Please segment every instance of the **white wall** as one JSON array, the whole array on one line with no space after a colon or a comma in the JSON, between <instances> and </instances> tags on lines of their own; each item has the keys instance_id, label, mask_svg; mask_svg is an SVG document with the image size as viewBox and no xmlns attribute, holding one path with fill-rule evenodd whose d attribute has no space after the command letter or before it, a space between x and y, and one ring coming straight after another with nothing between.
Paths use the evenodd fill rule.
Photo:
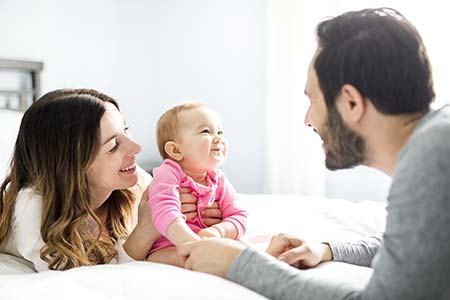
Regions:
<instances>
[{"instance_id":1,"label":"white wall","mask_svg":"<svg viewBox=\"0 0 450 300\"><path fill-rule=\"evenodd\" d=\"M160 114L176 103L187 100L200 100L214 107L221 115L230 148L229 159L222 168L239 192L262 192L265 184L265 164L266 156L264 118L265 84L264 1L256 0L228 0L188 1L180 0L146 1L120 1L121 16L128 16L123 19L119 18L118 32L120 40L118 47L120 56L126 63L121 64L120 75L121 89L118 97L128 101L126 114L132 116L129 121L133 128L141 127L139 139L143 145L146 158L158 158L155 141L155 124Z\"/></svg>"},{"instance_id":2,"label":"white wall","mask_svg":"<svg viewBox=\"0 0 450 300\"><path fill-rule=\"evenodd\" d=\"M134 136L144 147L137 160L146 167L159 161L155 143L155 123L160 114L169 107L183 100L203 100L221 113L231 148L229 159L223 168L238 191L257 193L268 191L268 157L266 141L267 57L269 47L267 19L268 0L78 0L0 0L0 58L39 60L45 63L42 81L44 91L65 87L92 87L118 98ZM449 44L444 37L445 11L436 1L424 8L420 4L394 0L380 1L327 0L317 4L318 10L313 10L309 1L294 0L287 3L288 14L303 15L305 20L292 17L290 26L312 26L299 29L306 35L311 34L309 45L297 45L296 50L315 46L313 34L315 24L323 18L346 10L386 5L398 8L417 25L428 48L434 70L438 100L448 101L447 81L450 60L445 59ZM356 200L363 199L383 200L387 192L391 180L376 171L361 167L349 170L328 173L324 177L325 195ZM306 70L291 70L290 82L303 88ZM287 184L299 186L299 174L282 180ZM304 147L314 147L313 151L321 151L317 145L310 145L304 137L300 137ZM315 162L314 166L308 165L306 172L324 167ZM300 60L309 60L310 52L304 51ZM299 102L306 101L297 93ZM291 186L284 191L296 191ZM275 99L271 106L280 105ZM267 117L274 112L267 111ZM329 13L332 8L337 13ZM280 47L279 43L270 47Z\"/></svg>"},{"instance_id":3,"label":"white wall","mask_svg":"<svg viewBox=\"0 0 450 300\"><path fill-rule=\"evenodd\" d=\"M230 147L230 157L222 168L239 192L263 192L265 184L265 163L266 159L265 140L265 46L264 39L265 17L265 0L190 0L132 0L128 1L114 0L74 1L60 0L1 0L0 5L0 57L44 61L42 88L44 92L58 88L88 87L97 89L118 99L135 139L143 145L143 150L137 159L143 166L151 166L159 162L155 141L155 123L160 114L171 106L181 101L196 100L209 104L221 114Z\"/></svg>"},{"instance_id":4,"label":"white wall","mask_svg":"<svg viewBox=\"0 0 450 300\"><path fill-rule=\"evenodd\" d=\"M108 93L115 94L119 90L114 86L117 82L117 70L120 63L117 55L115 22L116 18L116 8L111 1L106 0L86 1L67 1L45 0L40 1L24 0L1 0L0 5L0 35L1 39L0 56L4 58L10 58L43 61L45 65L42 79L42 90L47 91L58 88L67 87L92 87Z\"/></svg>"}]
</instances>

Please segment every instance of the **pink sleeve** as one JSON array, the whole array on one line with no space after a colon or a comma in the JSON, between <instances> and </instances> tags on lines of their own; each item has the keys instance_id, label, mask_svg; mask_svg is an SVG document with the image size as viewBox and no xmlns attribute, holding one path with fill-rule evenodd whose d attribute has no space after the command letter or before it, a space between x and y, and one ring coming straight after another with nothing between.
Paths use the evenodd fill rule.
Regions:
<instances>
[{"instance_id":1,"label":"pink sleeve","mask_svg":"<svg viewBox=\"0 0 450 300\"><path fill-rule=\"evenodd\" d=\"M176 167L167 163L163 163L160 168L155 168L152 181L149 187L148 195L149 199L148 204L151 210L153 223L158 231L165 236L169 225L177 219L181 217L185 219L185 217L181 212L181 207L179 193L180 184L182 175Z\"/></svg>"},{"instance_id":2,"label":"pink sleeve","mask_svg":"<svg viewBox=\"0 0 450 300\"><path fill-rule=\"evenodd\" d=\"M223 215L223 221L227 221L232 223L236 226L237 230L237 240L245 234L246 228L248 215L247 211L239 207L239 201L235 190L224 174L220 172L218 181L221 194L219 200L220 207Z\"/></svg>"}]
</instances>

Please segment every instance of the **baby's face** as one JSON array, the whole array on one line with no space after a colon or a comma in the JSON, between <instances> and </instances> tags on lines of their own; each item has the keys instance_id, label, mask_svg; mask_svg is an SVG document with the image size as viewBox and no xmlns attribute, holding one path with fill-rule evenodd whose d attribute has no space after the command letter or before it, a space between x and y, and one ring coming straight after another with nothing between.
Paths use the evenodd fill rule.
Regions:
<instances>
[{"instance_id":1,"label":"baby's face","mask_svg":"<svg viewBox=\"0 0 450 300\"><path fill-rule=\"evenodd\" d=\"M227 156L227 143L225 139L219 115L213 110L204 106L192 109L180 113L179 117L181 130L178 140L183 156L183 158L180 164L183 168L202 172L212 170L223 164Z\"/></svg>"}]
</instances>

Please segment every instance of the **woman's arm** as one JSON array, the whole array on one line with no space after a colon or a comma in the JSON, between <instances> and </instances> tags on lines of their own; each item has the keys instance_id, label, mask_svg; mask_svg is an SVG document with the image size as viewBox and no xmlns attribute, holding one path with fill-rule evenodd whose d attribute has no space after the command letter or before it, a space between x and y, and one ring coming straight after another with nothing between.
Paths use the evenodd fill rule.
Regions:
<instances>
[{"instance_id":1,"label":"woman's arm","mask_svg":"<svg viewBox=\"0 0 450 300\"><path fill-rule=\"evenodd\" d=\"M139 204L138 211L138 220L136 226L126 241L123 245L125 252L132 258L136 260L144 260L146 256L151 248L154 242L162 236L157 232L157 231L153 223L151 216L150 210L147 203L148 195L146 190L142 195L141 200Z\"/></svg>"},{"instance_id":2,"label":"woman's arm","mask_svg":"<svg viewBox=\"0 0 450 300\"><path fill-rule=\"evenodd\" d=\"M139 207L141 203L139 200L142 199L142 195L147 191L148 187L152 180L152 176L139 166L137 164L137 170L138 180L136 184L131 188L130 189L133 193L136 200L134 205L132 219L130 223L130 228L134 229L137 224L138 221Z\"/></svg>"},{"instance_id":3,"label":"woman's arm","mask_svg":"<svg viewBox=\"0 0 450 300\"><path fill-rule=\"evenodd\" d=\"M34 192L31 188L28 188L20 191L16 199L16 203L14 213L12 227L9 237L6 243L6 249L1 249L16 256L23 258L32 263L37 272L48 271L48 263L47 263L41 259L40 254L41 250L45 245L40 232L41 225L42 203L41 197Z\"/></svg>"}]
</instances>

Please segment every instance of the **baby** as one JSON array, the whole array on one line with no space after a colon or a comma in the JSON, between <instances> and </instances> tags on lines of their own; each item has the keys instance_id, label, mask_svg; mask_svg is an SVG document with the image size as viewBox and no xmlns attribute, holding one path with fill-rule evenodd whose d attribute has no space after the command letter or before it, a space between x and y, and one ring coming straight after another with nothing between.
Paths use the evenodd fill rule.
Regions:
<instances>
[{"instance_id":1,"label":"baby","mask_svg":"<svg viewBox=\"0 0 450 300\"><path fill-rule=\"evenodd\" d=\"M149 187L149 204L152 214L152 218L156 228L163 236L154 243L147 260L155 262L165 263L183 267L184 263L177 254L175 247L185 242L198 240L204 237L219 237L235 239L240 239L245 232L247 220L247 212L239 207L236 192L223 173L217 168L223 164L227 156L227 145L219 116L216 112L205 105L188 103L176 106L164 113L160 118L157 124L157 142L160 153L164 160L161 166L153 170L154 177ZM188 187L197 199L197 217L188 221L180 211L179 188ZM208 228L201 220L201 210L212 205L217 200L223 217L223 221Z\"/></svg>"}]
</instances>

